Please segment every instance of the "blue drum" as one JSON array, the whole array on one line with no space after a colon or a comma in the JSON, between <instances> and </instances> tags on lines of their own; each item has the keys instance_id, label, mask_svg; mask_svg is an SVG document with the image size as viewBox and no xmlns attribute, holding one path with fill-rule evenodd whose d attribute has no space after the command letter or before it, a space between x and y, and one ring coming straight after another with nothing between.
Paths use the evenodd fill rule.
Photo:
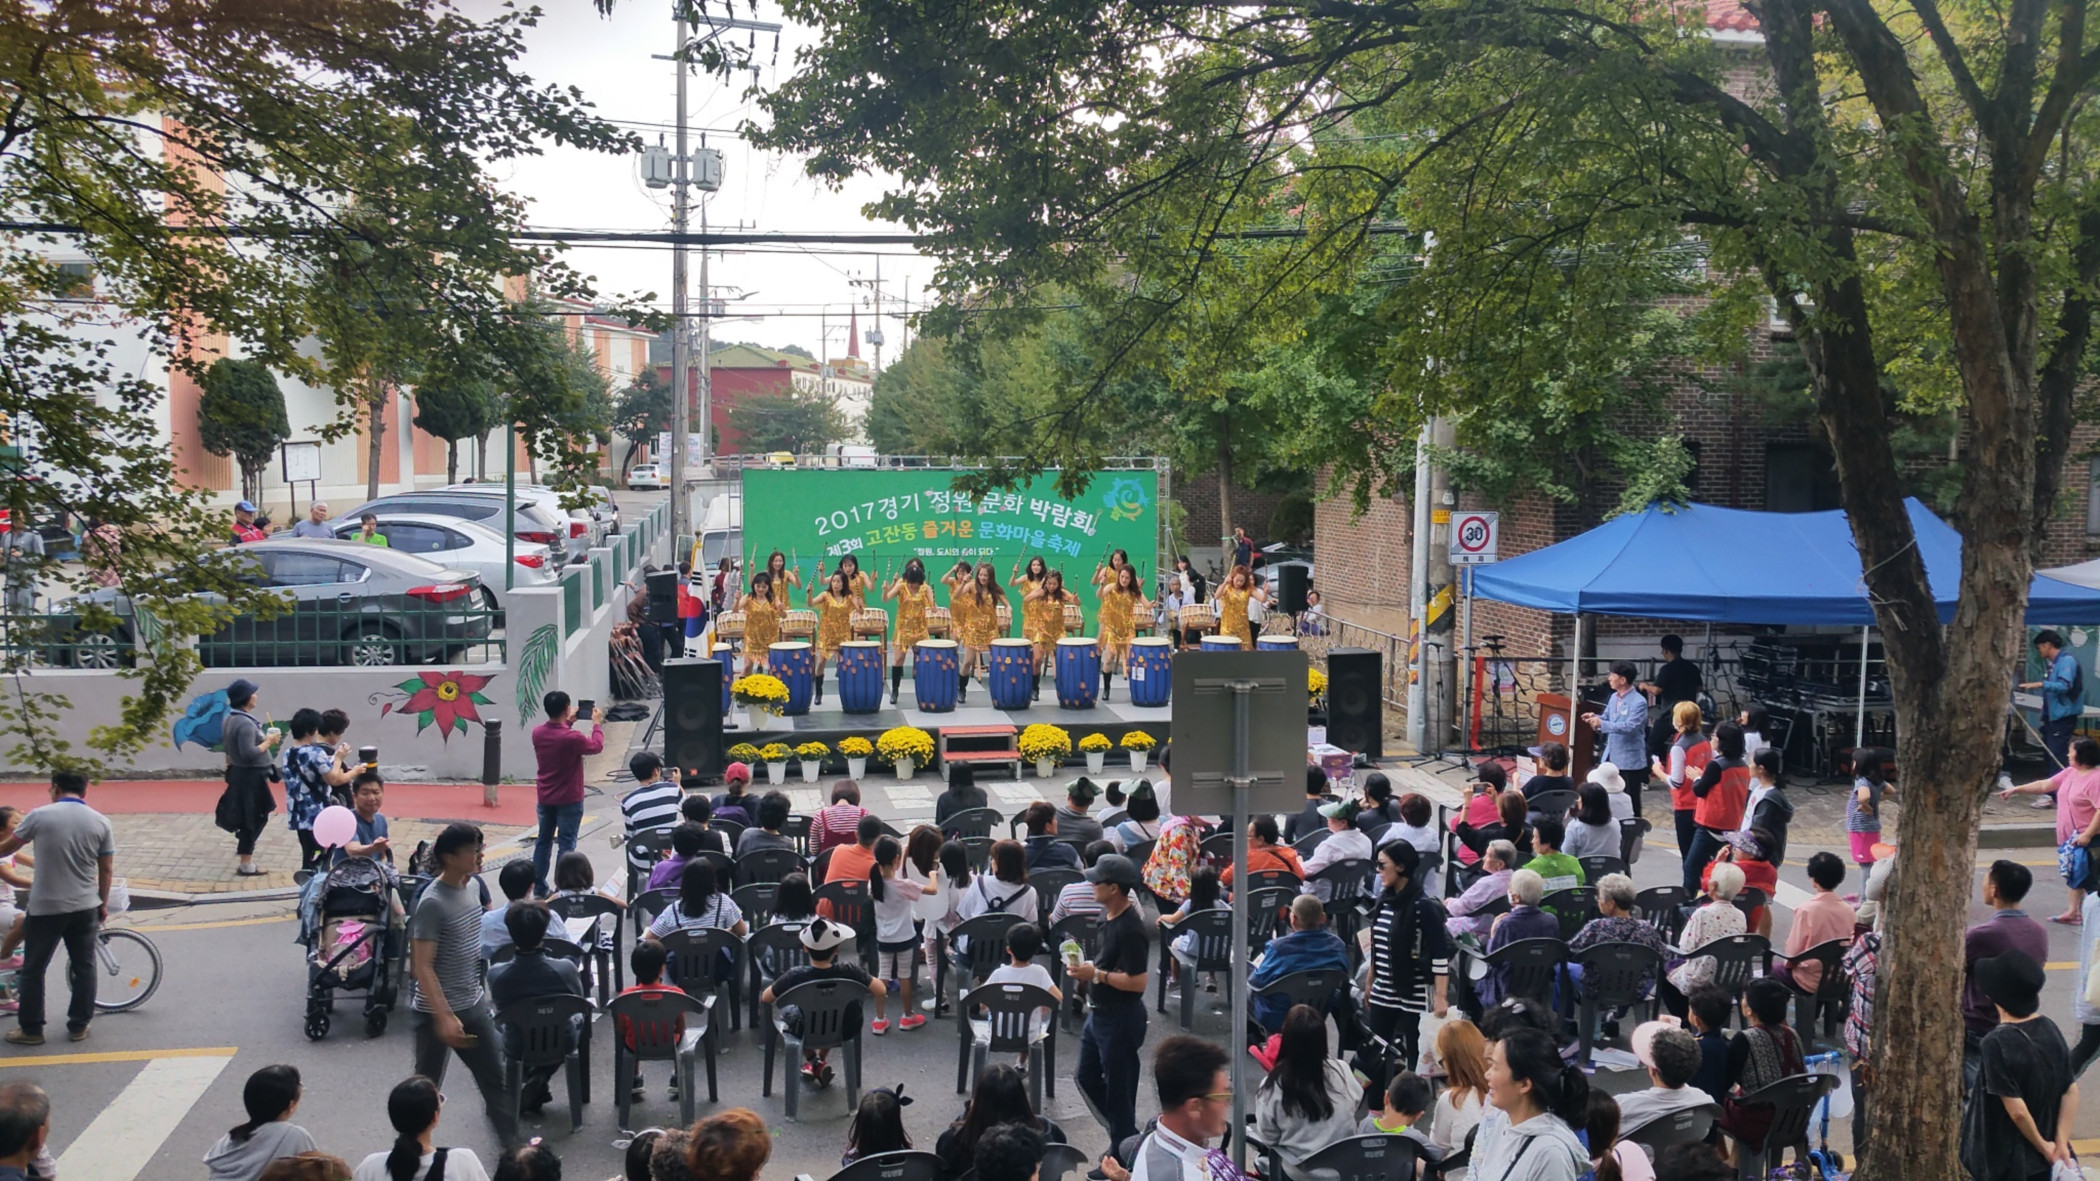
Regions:
<instances>
[{"instance_id":1,"label":"blue drum","mask_svg":"<svg viewBox=\"0 0 2100 1181\"><path fill-rule=\"evenodd\" d=\"M1128 665L1129 698L1132 705L1142 707L1162 707L1168 705L1171 691L1171 671L1172 645L1166 637L1140 637L1132 640Z\"/></svg>"},{"instance_id":2,"label":"blue drum","mask_svg":"<svg viewBox=\"0 0 2100 1181\"><path fill-rule=\"evenodd\" d=\"M1298 647L1296 635L1279 634L1275 635L1264 634L1256 636L1256 651L1295 651Z\"/></svg>"},{"instance_id":3,"label":"blue drum","mask_svg":"<svg viewBox=\"0 0 2100 1181\"><path fill-rule=\"evenodd\" d=\"M855 714L875 713L881 708L883 695L884 646L880 641L855 640L841 644L836 657L838 703L845 713Z\"/></svg>"},{"instance_id":4,"label":"blue drum","mask_svg":"<svg viewBox=\"0 0 2100 1181\"><path fill-rule=\"evenodd\" d=\"M1056 653L1056 689L1060 706L1071 709L1092 709L1096 704L1100 679L1100 660L1098 640L1094 637L1067 637L1058 639Z\"/></svg>"},{"instance_id":5,"label":"blue drum","mask_svg":"<svg viewBox=\"0 0 2100 1181\"><path fill-rule=\"evenodd\" d=\"M959 647L955 641L946 639L927 639L917 642L913 652L913 686L918 710L925 712L950 712L956 708L959 689Z\"/></svg>"},{"instance_id":6,"label":"blue drum","mask_svg":"<svg viewBox=\"0 0 2100 1181\"><path fill-rule=\"evenodd\" d=\"M1240 641L1236 636L1228 635L1203 635L1200 642L1200 650L1207 651L1242 651L1242 646Z\"/></svg>"},{"instance_id":7,"label":"blue drum","mask_svg":"<svg viewBox=\"0 0 2100 1181\"><path fill-rule=\"evenodd\" d=\"M815 663L815 650L810 643L801 640L773 643L769 648L768 666L772 674L782 680L788 689L788 700L782 712L786 716L803 716L807 714L813 698Z\"/></svg>"},{"instance_id":8,"label":"blue drum","mask_svg":"<svg viewBox=\"0 0 2100 1181\"><path fill-rule=\"evenodd\" d=\"M733 705L731 692L736 670L731 646L725 643L716 643L713 647L712 658L722 665L722 707L725 718L733 711Z\"/></svg>"},{"instance_id":9,"label":"blue drum","mask_svg":"<svg viewBox=\"0 0 2100 1181\"><path fill-rule=\"evenodd\" d=\"M1033 694L1034 657L1032 645L1026 639L1010 638L996 638L992 641L987 660L987 674L991 699L995 708L1002 710L1021 710L1029 707Z\"/></svg>"}]
</instances>

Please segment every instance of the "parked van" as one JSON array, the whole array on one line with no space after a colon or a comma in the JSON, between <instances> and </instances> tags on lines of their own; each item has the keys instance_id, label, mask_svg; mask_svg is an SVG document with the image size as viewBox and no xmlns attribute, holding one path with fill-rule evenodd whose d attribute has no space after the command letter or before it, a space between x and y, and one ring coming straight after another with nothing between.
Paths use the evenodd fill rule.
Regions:
<instances>
[{"instance_id":1,"label":"parked van","mask_svg":"<svg viewBox=\"0 0 2100 1181\"><path fill-rule=\"evenodd\" d=\"M712 571L722 557L730 557L741 571L742 553L742 514L743 506L741 493L725 492L718 494L709 501L697 527L695 541L690 554L690 561L695 572Z\"/></svg>"},{"instance_id":2,"label":"parked van","mask_svg":"<svg viewBox=\"0 0 2100 1181\"><path fill-rule=\"evenodd\" d=\"M824 463L826 467L873 468L878 466L878 454L872 446L846 444L829 444L826 449Z\"/></svg>"}]
</instances>

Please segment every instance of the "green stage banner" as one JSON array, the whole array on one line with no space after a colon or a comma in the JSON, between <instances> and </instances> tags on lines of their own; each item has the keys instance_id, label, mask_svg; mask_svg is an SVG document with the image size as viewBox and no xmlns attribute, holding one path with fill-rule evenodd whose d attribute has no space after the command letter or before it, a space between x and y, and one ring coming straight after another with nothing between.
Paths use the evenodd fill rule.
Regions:
<instances>
[{"instance_id":1,"label":"green stage banner","mask_svg":"<svg viewBox=\"0 0 2100 1181\"><path fill-rule=\"evenodd\" d=\"M1083 599L1091 631L1097 607L1090 580L1096 567L1116 548L1126 549L1149 590L1157 573L1157 473L1153 471L1098 472L1080 497L1067 500L1056 493L1054 472L1035 477L1024 489L974 498L949 487L956 473L945 469L747 469L743 474L743 542L746 573L761 569L770 551L781 550L808 588L820 560L829 571L848 553L878 585L868 596L871 605L909 557L920 556L935 582L960 558L992 562L1003 585L1018 565L1037 555L1064 573L1068 588ZM936 602L947 607L947 595L936 586ZM805 606L799 592L793 606Z\"/></svg>"}]
</instances>

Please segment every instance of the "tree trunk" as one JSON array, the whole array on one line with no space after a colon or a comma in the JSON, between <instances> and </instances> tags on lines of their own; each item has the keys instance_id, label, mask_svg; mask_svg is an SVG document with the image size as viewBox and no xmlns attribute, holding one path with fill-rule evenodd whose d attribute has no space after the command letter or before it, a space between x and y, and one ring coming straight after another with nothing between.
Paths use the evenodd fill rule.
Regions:
<instances>
[{"instance_id":1,"label":"tree trunk","mask_svg":"<svg viewBox=\"0 0 2100 1181\"><path fill-rule=\"evenodd\" d=\"M367 500L376 500L380 495L380 477L385 425L385 401L382 384L371 378L366 397L368 440L368 475Z\"/></svg>"},{"instance_id":2,"label":"tree trunk","mask_svg":"<svg viewBox=\"0 0 2100 1181\"><path fill-rule=\"evenodd\" d=\"M458 441L454 439L447 439L447 485L458 484L457 470L458 466Z\"/></svg>"},{"instance_id":3,"label":"tree trunk","mask_svg":"<svg viewBox=\"0 0 2100 1181\"><path fill-rule=\"evenodd\" d=\"M1222 412L1217 415L1216 430L1216 473L1218 485L1219 523L1221 547L1221 567L1224 577L1229 577L1232 567L1234 514L1233 497L1233 462L1230 441L1230 412Z\"/></svg>"},{"instance_id":4,"label":"tree trunk","mask_svg":"<svg viewBox=\"0 0 2100 1181\"><path fill-rule=\"evenodd\" d=\"M476 447L476 476L479 481L486 482L488 478L488 454L489 438L493 428L483 431L477 436Z\"/></svg>"}]
</instances>

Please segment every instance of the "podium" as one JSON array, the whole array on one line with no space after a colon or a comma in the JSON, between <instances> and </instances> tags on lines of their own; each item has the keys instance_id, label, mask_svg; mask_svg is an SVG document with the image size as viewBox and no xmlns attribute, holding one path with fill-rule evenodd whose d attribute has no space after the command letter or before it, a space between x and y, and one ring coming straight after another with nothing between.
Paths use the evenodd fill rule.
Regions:
<instances>
[{"instance_id":1,"label":"podium","mask_svg":"<svg viewBox=\"0 0 2100 1181\"><path fill-rule=\"evenodd\" d=\"M1590 726L1580 720L1581 703L1559 693L1546 692L1537 695L1539 713L1536 742L1540 744L1550 741L1561 742L1569 748L1571 758L1568 775L1580 786L1594 764L1594 742L1597 734Z\"/></svg>"}]
</instances>

